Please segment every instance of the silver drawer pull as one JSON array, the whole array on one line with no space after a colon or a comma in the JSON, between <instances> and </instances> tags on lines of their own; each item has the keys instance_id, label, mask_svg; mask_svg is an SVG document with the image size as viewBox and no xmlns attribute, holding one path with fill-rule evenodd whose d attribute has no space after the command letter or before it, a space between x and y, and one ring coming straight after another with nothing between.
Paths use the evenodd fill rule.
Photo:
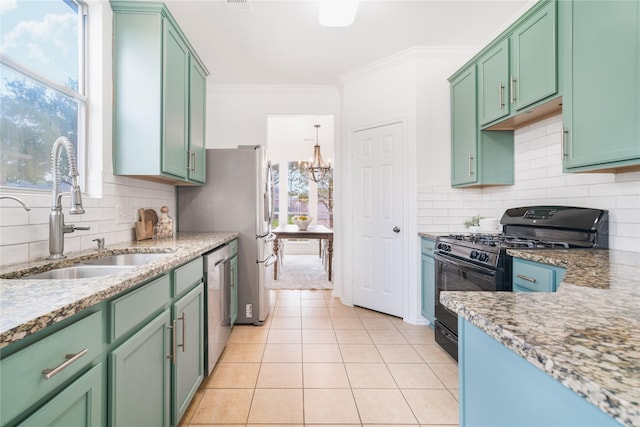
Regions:
<instances>
[{"instance_id":1,"label":"silver drawer pull","mask_svg":"<svg viewBox=\"0 0 640 427\"><path fill-rule=\"evenodd\" d=\"M520 274L516 274L516 278L517 277L524 280L532 283L536 283L538 281L534 278L533 278Z\"/></svg>"},{"instance_id":2,"label":"silver drawer pull","mask_svg":"<svg viewBox=\"0 0 640 427\"><path fill-rule=\"evenodd\" d=\"M87 354L88 350L86 348L75 354L66 354L65 357L66 361L56 367L52 369L43 369L42 373L45 380L49 380L50 379L75 362L83 356Z\"/></svg>"}]
</instances>

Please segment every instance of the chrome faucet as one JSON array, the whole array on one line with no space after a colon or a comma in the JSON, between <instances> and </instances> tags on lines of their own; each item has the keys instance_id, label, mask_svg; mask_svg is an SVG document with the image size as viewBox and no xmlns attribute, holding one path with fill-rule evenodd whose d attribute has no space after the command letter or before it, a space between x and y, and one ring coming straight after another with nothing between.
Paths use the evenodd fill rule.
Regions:
<instances>
[{"instance_id":1,"label":"chrome faucet","mask_svg":"<svg viewBox=\"0 0 640 427\"><path fill-rule=\"evenodd\" d=\"M81 193L77 178L78 176L76 155L71 141L65 137L60 137L54 142L51 153L51 157L53 180L53 196L51 212L49 218L49 240L50 256L46 259L53 260L64 259L64 234L73 232L76 230L89 230L90 226L76 226L72 224L64 224L64 216L62 210L61 200L63 193L60 192L60 176L59 165L60 157L63 147L67 152L70 174L72 178L71 201L70 215L84 214L81 197Z\"/></svg>"},{"instance_id":2,"label":"chrome faucet","mask_svg":"<svg viewBox=\"0 0 640 427\"><path fill-rule=\"evenodd\" d=\"M32 209L26 205L22 200L17 197L8 195L0 195L0 199L9 199L14 200L21 204L24 210L26 211L30 211Z\"/></svg>"}]
</instances>

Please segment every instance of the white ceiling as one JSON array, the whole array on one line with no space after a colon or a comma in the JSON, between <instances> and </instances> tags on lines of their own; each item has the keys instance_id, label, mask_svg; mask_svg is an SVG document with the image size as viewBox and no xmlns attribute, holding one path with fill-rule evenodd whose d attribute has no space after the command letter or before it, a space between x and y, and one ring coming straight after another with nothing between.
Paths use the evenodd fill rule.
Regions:
<instances>
[{"instance_id":1,"label":"white ceiling","mask_svg":"<svg viewBox=\"0 0 640 427\"><path fill-rule=\"evenodd\" d=\"M212 74L211 81L215 84L336 84L341 75L413 46L480 46L504 28L532 4L532 0L464 0L361 0L354 24L345 28L325 28L318 24L319 1L293 0L285 1L249 0L253 11L246 13L229 10L226 0L169 0L165 2L194 47Z\"/></svg>"}]
</instances>

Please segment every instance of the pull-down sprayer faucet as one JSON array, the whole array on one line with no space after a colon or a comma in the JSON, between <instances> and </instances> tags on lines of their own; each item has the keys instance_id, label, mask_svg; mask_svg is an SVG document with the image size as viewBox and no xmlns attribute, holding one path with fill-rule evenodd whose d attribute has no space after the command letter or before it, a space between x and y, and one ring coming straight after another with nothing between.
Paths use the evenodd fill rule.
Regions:
<instances>
[{"instance_id":1,"label":"pull-down sprayer faucet","mask_svg":"<svg viewBox=\"0 0 640 427\"><path fill-rule=\"evenodd\" d=\"M72 179L71 202L70 215L84 214L81 197L81 193L77 178L78 176L76 155L71 141L65 137L60 137L54 142L51 153L52 173L53 173L52 208L49 218L49 238L50 256L46 259L53 260L64 259L64 234L73 232L76 230L90 230L89 226L76 227L74 224L64 224L64 216L62 210L61 200L63 193L60 192L60 172L59 167L60 157L63 147L67 152L70 175Z\"/></svg>"}]
</instances>

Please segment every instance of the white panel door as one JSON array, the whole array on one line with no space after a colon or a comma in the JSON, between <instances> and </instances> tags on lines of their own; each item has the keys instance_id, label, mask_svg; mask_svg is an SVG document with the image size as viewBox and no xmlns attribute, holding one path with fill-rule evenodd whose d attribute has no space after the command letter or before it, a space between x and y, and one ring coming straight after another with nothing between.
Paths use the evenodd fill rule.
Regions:
<instances>
[{"instance_id":1,"label":"white panel door","mask_svg":"<svg viewBox=\"0 0 640 427\"><path fill-rule=\"evenodd\" d=\"M403 204L402 177L402 161L403 127L401 122L359 131L352 132L353 178L353 215L354 304L396 316L403 317L403 299L404 283L402 267L403 254L402 235Z\"/></svg>"}]
</instances>

